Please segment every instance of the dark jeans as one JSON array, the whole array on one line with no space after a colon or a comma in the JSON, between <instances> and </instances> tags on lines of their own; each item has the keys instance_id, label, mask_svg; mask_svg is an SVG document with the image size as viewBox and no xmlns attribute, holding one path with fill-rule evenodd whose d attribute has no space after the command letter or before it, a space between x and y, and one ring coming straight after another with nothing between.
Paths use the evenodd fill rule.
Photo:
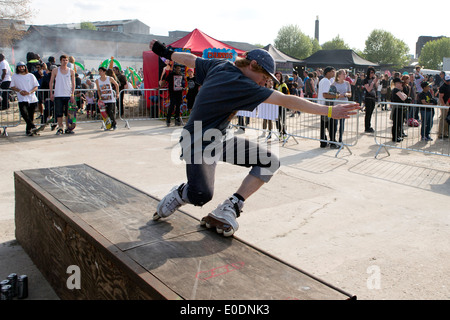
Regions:
<instances>
[{"instance_id":1,"label":"dark jeans","mask_svg":"<svg viewBox=\"0 0 450 320\"><path fill-rule=\"evenodd\" d=\"M329 118L328 121L328 129L330 136L330 141L336 141L336 136L338 124L338 120L336 119Z\"/></svg>"},{"instance_id":2,"label":"dark jeans","mask_svg":"<svg viewBox=\"0 0 450 320\"><path fill-rule=\"evenodd\" d=\"M420 108L421 122L422 120L421 129L421 136L422 138L426 138L430 137L430 132L433 125L434 110L433 108L429 108L425 109L424 108Z\"/></svg>"},{"instance_id":3,"label":"dark jeans","mask_svg":"<svg viewBox=\"0 0 450 320\"><path fill-rule=\"evenodd\" d=\"M404 119L406 118L407 114L407 110L405 107L399 106L393 106L392 109L392 119L393 123L392 132L392 139L395 143L399 138L402 138L403 132L403 127Z\"/></svg>"},{"instance_id":4,"label":"dark jeans","mask_svg":"<svg viewBox=\"0 0 450 320\"><path fill-rule=\"evenodd\" d=\"M170 120L175 110L175 112L174 117L176 121L180 121L180 109L182 102L182 95L176 94L172 94L170 97L170 103L167 115L166 122L170 123Z\"/></svg>"},{"instance_id":5,"label":"dark jeans","mask_svg":"<svg viewBox=\"0 0 450 320\"><path fill-rule=\"evenodd\" d=\"M287 125L286 124L286 108L279 106L279 111L278 118L276 121L276 126L281 136L286 134Z\"/></svg>"},{"instance_id":6,"label":"dark jeans","mask_svg":"<svg viewBox=\"0 0 450 320\"><path fill-rule=\"evenodd\" d=\"M22 117L26 123L26 132L27 134L31 133L31 129L35 128L34 122L33 124L35 110L38 104L38 103L19 102L19 109Z\"/></svg>"},{"instance_id":7,"label":"dark jeans","mask_svg":"<svg viewBox=\"0 0 450 320\"><path fill-rule=\"evenodd\" d=\"M320 140L336 141L336 135L339 124L339 142L343 142L344 127L345 119L335 119L329 118L326 116L321 116L320 123ZM328 130L329 134L329 140L327 139L326 130Z\"/></svg>"},{"instance_id":8,"label":"dark jeans","mask_svg":"<svg viewBox=\"0 0 450 320\"><path fill-rule=\"evenodd\" d=\"M418 120L419 120L419 107L409 107L408 115L408 119L412 118ZM416 104L421 104L421 102L419 101L417 101Z\"/></svg>"},{"instance_id":9,"label":"dark jeans","mask_svg":"<svg viewBox=\"0 0 450 320\"><path fill-rule=\"evenodd\" d=\"M2 92L2 103L1 110L5 110L9 108L9 93L10 81L3 81L2 83L1 81L0 87L3 91Z\"/></svg>"},{"instance_id":10,"label":"dark jeans","mask_svg":"<svg viewBox=\"0 0 450 320\"><path fill-rule=\"evenodd\" d=\"M44 104L44 114L41 122L42 124L47 123L47 119L52 118L54 122L56 119L54 113L54 102L50 100L46 100Z\"/></svg>"},{"instance_id":11,"label":"dark jeans","mask_svg":"<svg viewBox=\"0 0 450 320\"><path fill-rule=\"evenodd\" d=\"M267 183L280 166L280 162L277 156L253 141L238 137L234 137L223 142L218 142L215 147L211 147L213 143L209 145L207 149L199 152L203 154L188 152L192 145L184 146L181 141L184 159L191 159L191 161L186 161L187 187L187 195L190 203L197 206L202 206L212 199L214 190L215 172L218 161L225 162L232 164L249 168L251 167L250 174ZM215 149L217 152L210 152ZM200 159L196 159L198 155Z\"/></svg>"},{"instance_id":12,"label":"dark jeans","mask_svg":"<svg viewBox=\"0 0 450 320\"><path fill-rule=\"evenodd\" d=\"M115 103L105 103L105 106L106 112L111 121L111 123L112 127L116 126L115 113Z\"/></svg>"},{"instance_id":13,"label":"dark jeans","mask_svg":"<svg viewBox=\"0 0 450 320\"><path fill-rule=\"evenodd\" d=\"M187 94L187 98L186 96L187 102L187 107L190 111L192 109L196 98L196 95L194 94Z\"/></svg>"},{"instance_id":14,"label":"dark jeans","mask_svg":"<svg viewBox=\"0 0 450 320\"><path fill-rule=\"evenodd\" d=\"M250 118L248 117L241 116L237 116L238 120L238 125L239 127L243 127L247 126L250 122Z\"/></svg>"},{"instance_id":15,"label":"dark jeans","mask_svg":"<svg viewBox=\"0 0 450 320\"><path fill-rule=\"evenodd\" d=\"M326 132L327 128L329 131L329 127L328 124L329 118L326 116L320 116L320 139L323 140L328 140L327 137Z\"/></svg>"},{"instance_id":16,"label":"dark jeans","mask_svg":"<svg viewBox=\"0 0 450 320\"><path fill-rule=\"evenodd\" d=\"M99 113L98 106L97 107L96 103L89 103L91 104L87 104L86 109L86 110L89 114L89 111L93 117L94 113L97 113L95 114Z\"/></svg>"},{"instance_id":17,"label":"dark jeans","mask_svg":"<svg viewBox=\"0 0 450 320\"><path fill-rule=\"evenodd\" d=\"M372 116L375 106L375 98L367 97L365 99L365 130L367 130L371 128L371 120Z\"/></svg>"}]
</instances>

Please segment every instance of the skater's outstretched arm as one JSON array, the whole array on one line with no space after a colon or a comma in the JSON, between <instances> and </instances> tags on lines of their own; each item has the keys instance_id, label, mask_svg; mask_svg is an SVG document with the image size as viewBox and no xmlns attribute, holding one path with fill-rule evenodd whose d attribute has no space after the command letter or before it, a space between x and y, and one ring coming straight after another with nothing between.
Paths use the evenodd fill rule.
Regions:
<instances>
[{"instance_id":1,"label":"skater's outstretched arm","mask_svg":"<svg viewBox=\"0 0 450 320\"><path fill-rule=\"evenodd\" d=\"M285 95L278 91L274 91L265 102L270 104L279 105L296 111L300 111L313 114L322 115L326 116L327 115L335 119L350 118L351 115L355 115L357 113L356 110L360 109L359 104L355 103L344 104L340 104L333 106L330 113L329 106L321 105L299 97L294 95Z\"/></svg>"},{"instance_id":2,"label":"skater's outstretched arm","mask_svg":"<svg viewBox=\"0 0 450 320\"><path fill-rule=\"evenodd\" d=\"M195 55L187 52L174 52L166 47L156 40L152 40L149 45L149 48L155 53L160 56L173 61L177 63L191 68L195 68L195 62L197 58Z\"/></svg>"}]
</instances>

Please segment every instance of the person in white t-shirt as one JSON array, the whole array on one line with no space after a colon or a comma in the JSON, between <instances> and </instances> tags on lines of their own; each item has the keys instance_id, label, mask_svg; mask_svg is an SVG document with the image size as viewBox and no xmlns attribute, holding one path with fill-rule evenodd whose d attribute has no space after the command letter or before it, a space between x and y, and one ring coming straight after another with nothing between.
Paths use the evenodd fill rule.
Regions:
<instances>
[{"instance_id":1,"label":"person in white t-shirt","mask_svg":"<svg viewBox=\"0 0 450 320\"><path fill-rule=\"evenodd\" d=\"M2 90L2 101L1 110L6 110L8 107L8 90L10 86L11 78L11 73L10 66L4 55L0 52L0 87Z\"/></svg>"},{"instance_id":2,"label":"person in white t-shirt","mask_svg":"<svg viewBox=\"0 0 450 320\"><path fill-rule=\"evenodd\" d=\"M26 65L23 61L16 64L16 73L12 75L11 83L10 88L17 93L17 96L19 104L19 108L21 115L26 123L26 133L28 136L32 136L37 133L40 129L36 128L33 122L35 110L38 104L38 99L35 93L38 90L39 84L35 76L31 73L29 73Z\"/></svg>"},{"instance_id":3,"label":"person in white t-shirt","mask_svg":"<svg viewBox=\"0 0 450 320\"><path fill-rule=\"evenodd\" d=\"M318 103L324 105L333 105L333 102L324 101L330 99L335 99L336 95L329 94L330 88L334 80L335 74L335 68L329 66L324 69L324 77L320 80L318 88ZM330 135L332 135L330 131L329 124L329 120L327 116L321 116L320 123L320 147L324 148L328 146L327 138L325 128L329 129Z\"/></svg>"}]
</instances>

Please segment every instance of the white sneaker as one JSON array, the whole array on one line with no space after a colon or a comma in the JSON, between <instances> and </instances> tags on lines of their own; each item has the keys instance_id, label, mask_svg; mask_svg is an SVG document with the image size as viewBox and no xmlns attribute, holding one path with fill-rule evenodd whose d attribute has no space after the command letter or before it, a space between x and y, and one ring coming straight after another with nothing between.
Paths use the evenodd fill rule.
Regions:
<instances>
[{"instance_id":1,"label":"white sneaker","mask_svg":"<svg viewBox=\"0 0 450 320\"><path fill-rule=\"evenodd\" d=\"M184 183L179 186L173 187L171 191L159 202L156 212L153 217L153 220L158 220L161 218L165 218L169 216L175 212L179 208L184 204L189 203L182 199L181 192L180 192L185 184Z\"/></svg>"},{"instance_id":2,"label":"white sneaker","mask_svg":"<svg viewBox=\"0 0 450 320\"><path fill-rule=\"evenodd\" d=\"M223 235L227 237L232 235L239 229L239 225L236 219L240 216L244 203L244 202L240 200L234 196L232 196L221 204L214 210L201 220L201 225L205 225L207 228L216 227L216 231L219 233L223 233Z\"/></svg>"}]
</instances>

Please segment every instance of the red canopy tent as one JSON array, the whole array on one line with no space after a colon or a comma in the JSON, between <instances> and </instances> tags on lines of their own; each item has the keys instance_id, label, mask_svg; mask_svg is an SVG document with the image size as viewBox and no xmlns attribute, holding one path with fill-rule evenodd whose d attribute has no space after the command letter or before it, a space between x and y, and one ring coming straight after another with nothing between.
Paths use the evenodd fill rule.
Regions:
<instances>
[{"instance_id":1,"label":"red canopy tent","mask_svg":"<svg viewBox=\"0 0 450 320\"><path fill-rule=\"evenodd\" d=\"M245 52L217 40L207 35L198 29L194 29L193 31L184 37L168 45L174 48L190 49L191 53L200 56L202 56L204 50L209 48L228 49L234 49L238 55L243 55ZM159 73L159 65L158 56L151 51L143 51L143 68L145 89L150 89L157 88L160 74Z\"/></svg>"},{"instance_id":2,"label":"red canopy tent","mask_svg":"<svg viewBox=\"0 0 450 320\"><path fill-rule=\"evenodd\" d=\"M192 32L181 39L174 42L169 45L175 48L189 48L193 54L199 55L201 56L204 50L209 48L228 49L234 49L238 55L243 55L244 51L235 48L217 40L207 35L198 29L194 29Z\"/></svg>"}]
</instances>

